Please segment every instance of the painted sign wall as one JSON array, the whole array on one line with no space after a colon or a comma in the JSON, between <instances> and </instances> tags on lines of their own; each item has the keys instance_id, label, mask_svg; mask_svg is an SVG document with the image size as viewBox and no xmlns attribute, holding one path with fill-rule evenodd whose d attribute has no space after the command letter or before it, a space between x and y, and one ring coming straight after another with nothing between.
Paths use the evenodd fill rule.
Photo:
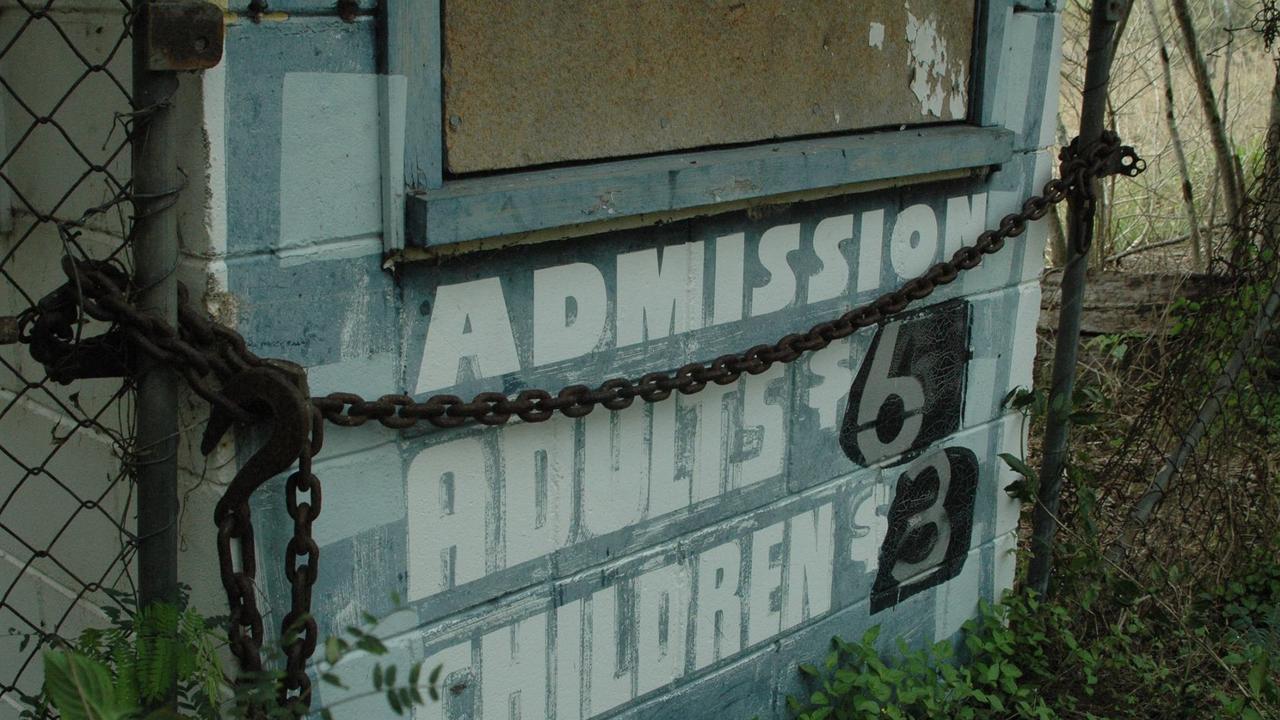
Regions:
<instances>
[{"instance_id":1,"label":"painted sign wall","mask_svg":"<svg viewBox=\"0 0 1280 720\"><path fill-rule=\"evenodd\" d=\"M378 426L330 429L316 469L324 484L324 512L314 527L322 558L313 611L324 633L338 631L367 611L386 618L380 629L399 661L443 665L444 700L415 710L421 718L688 717L692 707L736 717L783 717L786 693L799 691L797 664L820 657L832 635L856 637L873 624L914 644L952 638L982 598L992 599L1012 581L1017 506L1001 489L1014 479L997 455L1021 452L1025 428L1001 403L1010 390L1030 383L1045 227L1036 224L1024 242L1014 243L910 311L795 361L687 396L537 424L394 432ZM381 188L386 150L373 17L344 22L298 0L273 21L230 27L225 75L227 283L241 329L257 352L306 364L313 392L507 393L636 376L774 341L889 291L973 240L1048 179L1052 164L1043 117L1052 117L1058 16L1052 11L981 5L987 88L974 113L980 123L1014 131L1014 152L1000 167L739 209L714 208L660 224L383 265ZM261 558L275 557L288 538L277 485L255 497ZM278 568L268 564L261 592L276 621L289 596ZM377 696L340 706L354 718L390 714ZM373 661L357 659L346 671L356 687L366 681ZM345 697L321 686L319 704Z\"/></svg>"}]
</instances>

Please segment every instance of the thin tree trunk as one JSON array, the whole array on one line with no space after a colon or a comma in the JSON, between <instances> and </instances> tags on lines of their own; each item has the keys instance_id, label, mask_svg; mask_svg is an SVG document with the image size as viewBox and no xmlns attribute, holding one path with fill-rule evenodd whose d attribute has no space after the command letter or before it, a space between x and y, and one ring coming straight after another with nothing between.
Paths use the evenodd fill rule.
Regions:
<instances>
[{"instance_id":1,"label":"thin tree trunk","mask_svg":"<svg viewBox=\"0 0 1280 720\"><path fill-rule=\"evenodd\" d=\"M1280 62L1275 65L1276 75L1271 94L1268 124L1268 134L1265 140L1266 154L1264 172L1264 178L1273 179L1280 175L1280 132Z\"/></svg>"},{"instance_id":2,"label":"thin tree trunk","mask_svg":"<svg viewBox=\"0 0 1280 720\"><path fill-rule=\"evenodd\" d=\"M1226 409L1226 400L1237 384L1248 360L1258 352L1259 348L1275 327L1280 316L1280 271L1274 270L1268 294L1260 304L1250 326L1239 337L1232 355L1223 366L1208 395L1201 403L1194 417L1177 438L1177 447L1167 454L1161 468L1127 518L1120 538L1107 552L1113 560L1121 560L1132 546L1136 538L1156 514L1160 505L1177 481L1216 419ZM1274 179L1280 171L1280 109L1280 65L1278 63L1271 98L1269 130L1266 142L1265 178ZM1258 190L1263 207L1259 231L1268 247L1274 245L1279 204L1280 189L1275 182L1260 183ZM1233 232L1240 233L1248 231L1237 226ZM1239 218L1231 217L1230 222L1237 222ZM1238 238L1236 242L1245 242L1246 238Z\"/></svg>"},{"instance_id":3,"label":"thin tree trunk","mask_svg":"<svg viewBox=\"0 0 1280 720\"><path fill-rule=\"evenodd\" d=\"M1135 2L1129 1L1122 3L1118 9L1120 14L1117 20L1116 25L1113 42L1109 49L1109 63L1113 63L1124 36L1134 3Z\"/></svg>"},{"instance_id":4,"label":"thin tree trunk","mask_svg":"<svg viewBox=\"0 0 1280 720\"><path fill-rule=\"evenodd\" d=\"M1091 248L1094 255L1093 263L1096 268L1103 268L1107 257L1115 250L1116 240L1116 229L1114 222L1116 209L1114 200L1117 176L1113 175L1098 181L1095 185L1100 197L1095 217L1095 238ZM1108 88L1105 104L1106 127L1118 132L1122 132L1118 125L1117 114ZM1128 19L1127 13L1117 25L1117 31L1122 32ZM1112 47L1118 47L1119 35ZM1129 8L1134 4L1130 1Z\"/></svg>"},{"instance_id":5,"label":"thin tree trunk","mask_svg":"<svg viewBox=\"0 0 1280 720\"><path fill-rule=\"evenodd\" d=\"M1276 63L1276 75L1271 94L1267 136L1265 142L1265 158L1262 177L1266 180L1255 185L1256 200L1260 203L1262 230L1266 238L1275 233L1277 224L1280 220L1280 184L1276 180L1280 175L1280 63Z\"/></svg>"},{"instance_id":6,"label":"thin tree trunk","mask_svg":"<svg viewBox=\"0 0 1280 720\"><path fill-rule=\"evenodd\" d=\"M1158 46L1164 86L1165 118L1182 181L1181 186L1183 204L1188 218L1189 228L1189 236L1192 252L1194 270L1203 272L1205 268L1202 239L1199 230L1199 222L1196 211L1188 165L1175 113L1175 100L1169 54L1156 8L1153 0L1145 0L1147 10L1151 18Z\"/></svg>"},{"instance_id":7,"label":"thin tree trunk","mask_svg":"<svg viewBox=\"0 0 1280 720\"><path fill-rule=\"evenodd\" d=\"M1191 68L1201 106L1205 116L1229 218L1235 221L1244 203L1228 138L1220 115L1204 57L1200 51L1198 38L1187 0L1169 0L1181 34L1188 64Z\"/></svg>"},{"instance_id":8,"label":"thin tree trunk","mask_svg":"<svg viewBox=\"0 0 1280 720\"><path fill-rule=\"evenodd\" d=\"M1058 268L1065 266L1068 255L1064 228L1056 205L1050 207L1049 218L1050 256L1049 263L1051 267ZM1061 110L1056 115L1058 145L1065 147L1070 141L1065 125L1062 120Z\"/></svg>"},{"instance_id":9,"label":"thin tree trunk","mask_svg":"<svg viewBox=\"0 0 1280 720\"><path fill-rule=\"evenodd\" d=\"M1231 74L1234 52L1234 35L1227 30L1226 35L1226 50L1224 58L1223 83L1221 97L1221 113L1223 117L1225 134L1230 143L1232 136L1232 120L1230 107ZM1236 177L1237 187L1240 191L1242 202L1246 198L1248 191L1245 180L1241 159L1233 148L1232 159ZM1234 21L1233 8L1229 0L1222 0L1224 15L1222 26L1226 28L1234 28Z\"/></svg>"}]
</instances>

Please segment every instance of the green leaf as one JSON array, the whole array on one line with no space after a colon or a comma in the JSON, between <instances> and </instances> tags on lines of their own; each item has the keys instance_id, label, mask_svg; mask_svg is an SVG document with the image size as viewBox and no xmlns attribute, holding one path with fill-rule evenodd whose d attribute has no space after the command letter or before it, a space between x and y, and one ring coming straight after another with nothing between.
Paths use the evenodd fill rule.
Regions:
<instances>
[{"instance_id":1,"label":"green leaf","mask_svg":"<svg viewBox=\"0 0 1280 720\"><path fill-rule=\"evenodd\" d=\"M371 635L366 634L361 636L356 645L357 648L366 652L372 655L379 656L386 655L388 651L384 643L377 638Z\"/></svg>"},{"instance_id":2,"label":"green leaf","mask_svg":"<svg viewBox=\"0 0 1280 720\"><path fill-rule=\"evenodd\" d=\"M108 667L74 652L49 651L44 654L45 690L54 706L64 720L116 720L134 713L136 708L119 707Z\"/></svg>"},{"instance_id":3,"label":"green leaf","mask_svg":"<svg viewBox=\"0 0 1280 720\"><path fill-rule=\"evenodd\" d=\"M1029 406L1036 401L1036 392L1020 387L1011 390L1005 397L1003 404L1012 409L1019 410Z\"/></svg>"},{"instance_id":4,"label":"green leaf","mask_svg":"<svg viewBox=\"0 0 1280 720\"><path fill-rule=\"evenodd\" d=\"M339 638L332 636L325 641L325 659L331 665L336 664L341 658L342 654L342 650L339 644Z\"/></svg>"},{"instance_id":5,"label":"green leaf","mask_svg":"<svg viewBox=\"0 0 1280 720\"><path fill-rule=\"evenodd\" d=\"M1038 480L1038 473L1032 468L1022 459L1010 453L1000 453L999 456L1011 469L1029 479L1033 480Z\"/></svg>"},{"instance_id":6,"label":"green leaf","mask_svg":"<svg viewBox=\"0 0 1280 720\"><path fill-rule=\"evenodd\" d=\"M870 646L874 644L880 635L881 630L881 626L876 625L865 631L861 639L860 644L864 646Z\"/></svg>"},{"instance_id":7,"label":"green leaf","mask_svg":"<svg viewBox=\"0 0 1280 720\"><path fill-rule=\"evenodd\" d=\"M1101 417L1100 413L1085 411L1077 411L1072 413L1069 417L1071 424L1078 426L1089 426L1096 425Z\"/></svg>"},{"instance_id":8,"label":"green leaf","mask_svg":"<svg viewBox=\"0 0 1280 720\"><path fill-rule=\"evenodd\" d=\"M404 709L399 699L394 691L388 690L386 693L386 699L391 708L396 715L403 715Z\"/></svg>"},{"instance_id":9,"label":"green leaf","mask_svg":"<svg viewBox=\"0 0 1280 720\"><path fill-rule=\"evenodd\" d=\"M1260 695L1267 676L1267 664L1265 660L1259 660L1252 665L1248 673L1247 677L1250 688L1255 696Z\"/></svg>"}]
</instances>

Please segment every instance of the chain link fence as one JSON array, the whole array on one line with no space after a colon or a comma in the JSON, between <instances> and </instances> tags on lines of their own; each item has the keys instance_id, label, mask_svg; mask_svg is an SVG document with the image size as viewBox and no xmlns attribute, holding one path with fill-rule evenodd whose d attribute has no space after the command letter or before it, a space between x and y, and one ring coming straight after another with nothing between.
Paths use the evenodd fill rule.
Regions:
<instances>
[{"instance_id":1,"label":"chain link fence","mask_svg":"<svg viewBox=\"0 0 1280 720\"><path fill-rule=\"evenodd\" d=\"M23 697L37 693L42 681L41 652L89 626L101 625L131 603L134 589L133 448L134 406L130 382L117 378L76 381L72 386L54 382L15 337L26 329L20 318L65 279L59 264L64 255L110 261L130 267L130 143L131 4L117 0L0 0L0 359L0 718L19 716ZM77 334L92 336L104 330L86 319L77 324Z\"/></svg>"},{"instance_id":2,"label":"chain link fence","mask_svg":"<svg viewBox=\"0 0 1280 720\"><path fill-rule=\"evenodd\" d=\"M1276 557L1275 539L1280 533L1280 459L1275 451L1280 445L1280 156L1280 127L1273 127L1258 167L1248 170L1253 177L1246 208L1212 250L1209 271L1216 279L1192 300L1178 300L1167 310L1164 326L1151 337L1129 347L1122 363L1113 361L1089 380L1108 397L1096 398L1122 418L1122 423L1083 429L1073 447L1078 467L1092 467L1098 471L1074 475L1061 522L1079 540L1096 541L1113 567L1147 586L1170 589L1164 601L1194 601L1194 593L1183 589L1221 587L1260 561Z\"/></svg>"}]
</instances>

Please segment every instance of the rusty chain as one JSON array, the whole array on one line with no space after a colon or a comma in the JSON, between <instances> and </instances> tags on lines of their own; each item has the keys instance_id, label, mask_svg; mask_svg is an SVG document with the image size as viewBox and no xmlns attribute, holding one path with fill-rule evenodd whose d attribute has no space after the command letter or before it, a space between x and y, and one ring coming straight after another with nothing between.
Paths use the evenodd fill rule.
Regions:
<instances>
[{"instance_id":1,"label":"rusty chain","mask_svg":"<svg viewBox=\"0 0 1280 720\"><path fill-rule=\"evenodd\" d=\"M554 395L543 389L523 389L513 398L498 392L481 393L469 401L453 395L437 395L420 402L405 394L385 395L372 402L350 393L334 393L312 400L329 421L342 426L359 426L373 419L390 429L405 429L424 421L438 428L458 427L471 420L484 425L502 425L514 418L533 423L549 420L556 412L575 418L589 414L597 405L613 411L627 408L638 398L651 403L667 399L674 391L687 395L699 392L709 383L724 385L734 382L744 373L755 375L767 371L774 363L787 363L903 311L909 304L927 297L938 288L954 281L960 273L978 266L983 256L1000 251L1007 240L1023 234L1029 222L1042 218L1050 208L1077 190L1092 203L1094 179L1112 174L1137 175L1146 166L1131 147L1120 145L1119 137L1109 130L1087 155L1079 152L1078 139L1062 150L1060 177L1047 182L1042 194L1025 200L1020 212L1005 216L996 228L983 231L974 244L958 250L949 261L936 264L920 276L868 303L801 333L788 335L771 345L758 345L738 354L721 356L710 362L694 362L671 371L649 373L637 379L611 378L594 389L585 385L567 386Z\"/></svg>"},{"instance_id":2,"label":"rusty chain","mask_svg":"<svg viewBox=\"0 0 1280 720\"><path fill-rule=\"evenodd\" d=\"M316 620L310 611L312 589L318 578L320 548L312 536L311 525L322 509L322 487L312 468L312 460L322 447L324 419L314 407L311 412L311 430L310 441L299 455L298 468L286 482L286 508L294 523L294 532L286 547L285 573L291 589L291 606L282 623L285 630L286 675L278 696L282 706L298 703L304 708L310 708L312 691L310 678L306 671L306 666L317 646L319 632Z\"/></svg>"},{"instance_id":3,"label":"rusty chain","mask_svg":"<svg viewBox=\"0 0 1280 720\"><path fill-rule=\"evenodd\" d=\"M76 346L82 342L75 329L85 316L114 324L111 332L122 334L132 353L140 352L177 370L196 394L212 405L201 449L208 455L234 423L271 420L271 437L242 466L215 508L221 580L230 606L229 646L246 674L263 674L264 621L256 600L257 563L249 498L265 481L298 465L285 484L286 506L295 526L285 552L284 572L291 589L290 609L280 624L286 667L276 695L280 705L302 715L311 703L311 682L305 668L318 643L318 627L310 611L320 552L310 529L322 506L321 485L311 466L322 445L324 420L348 428L374 420L391 429L405 429L421 423L448 429L473 421L485 425L502 425L516 418L531 424L548 420L557 413L573 418L585 416L598 406L617 411L631 406L637 398L654 404L676 393L692 395L711 383L727 385L745 374L757 375L894 316L981 263L983 256L997 252L1069 195L1093 203L1095 180L1112 174L1135 176L1146 167L1135 151L1108 130L1098 142L1082 152L1078 138L1060 152L1060 175L978 239L893 291L808 330L733 354L635 378L613 377L595 388L574 384L556 392L528 388L511 397L495 392L480 393L469 401L453 395L437 395L420 402L405 394L386 395L371 401L347 392L309 398L303 369L290 363L260 358L249 349L243 337L192 307L181 287L178 328L136 308L128 275L114 264L63 258L67 283L19 318L19 335L55 379L67 381L76 376Z\"/></svg>"}]
</instances>

